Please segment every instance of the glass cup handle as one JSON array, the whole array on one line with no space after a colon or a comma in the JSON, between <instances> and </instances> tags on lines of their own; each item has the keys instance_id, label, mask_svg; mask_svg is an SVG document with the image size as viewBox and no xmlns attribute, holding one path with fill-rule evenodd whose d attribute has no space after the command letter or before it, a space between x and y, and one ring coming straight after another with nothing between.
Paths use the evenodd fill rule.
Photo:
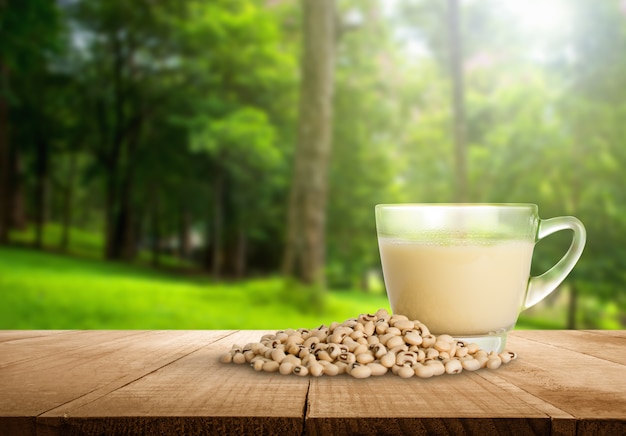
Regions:
<instances>
[{"instance_id":1,"label":"glass cup handle","mask_svg":"<svg viewBox=\"0 0 626 436\"><path fill-rule=\"evenodd\" d=\"M537 240L538 241L555 232L568 229L573 230L573 237L571 245L566 253L551 269L539 276L530 278L523 310L528 309L542 300L557 288L571 271L582 254L586 240L586 231L584 226L581 221L574 217L568 216L563 217L558 217L544 220L540 220L538 229Z\"/></svg>"}]
</instances>

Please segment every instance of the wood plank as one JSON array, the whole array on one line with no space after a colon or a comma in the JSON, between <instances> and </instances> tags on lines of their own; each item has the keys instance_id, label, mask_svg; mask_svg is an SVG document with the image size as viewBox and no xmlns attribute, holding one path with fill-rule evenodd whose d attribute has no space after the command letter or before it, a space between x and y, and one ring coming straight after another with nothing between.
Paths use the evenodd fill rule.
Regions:
<instances>
[{"instance_id":1,"label":"wood plank","mask_svg":"<svg viewBox=\"0 0 626 436\"><path fill-rule=\"evenodd\" d=\"M389 374L382 377L358 380L345 376L315 379L311 381L306 420L306 434L323 435L332 431L339 434L449 434L460 433L493 434L510 434L549 433L551 428L550 417L534 405L481 378L479 372L440 376L429 379L405 379ZM503 367L497 371L507 371L509 367Z\"/></svg>"},{"instance_id":2,"label":"wood plank","mask_svg":"<svg viewBox=\"0 0 626 436\"><path fill-rule=\"evenodd\" d=\"M600 331L580 331L576 330L556 331L545 330L547 331L525 331L523 337L525 339L531 340L556 347L563 348L617 363L626 365L626 337L616 336Z\"/></svg>"},{"instance_id":3,"label":"wood plank","mask_svg":"<svg viewBox=\"0 0 626 436\"><path fill-rule=\"evenodd\" d=\"M539 332L516 332L509 337L508 344L510 348L522 350L517 361L521 364L512 366L507 371L499 372L499 376L529 393L570 414L578 420L577 432L589 425L609 425L621 430L613 434L626 434L626 365L595 357L585 353L564 348L561 343L571 344L567 332L562 332L564 339L559 339L559 335L553 336L553 343L547 344L535 340ZM581 336L578 349L594 348L587 337Z\"/></svg>"},{"instance_id":4,"label":"wood plank","mask_svg":"<svg viewBox=\"0 0 626 436\"><path fill-rule=\"evenodd\" d=\"M27 435L34 426L36 416L74 401L88 401L141 377L203 346L208 342L231 333L223 331L204 332L148 331L139 333L134 331L120 332L109 332L110 340L103 339L99 332L87 332L83 335L72 335L70 339L64 335L50 336L49 341L54 342L61 338L67 347L67 352L57 352L48 356L24 361L0 368L0 434L8 433L7 428L12 429L21 425ZM92 338L91 345L83 345L84 338ZM77 347L72 338L82 345Z\"/></svg>"},{"instance_id":5,"label":"wood plank","mask_svg":"<svg viewBox=\"0 0 626 436\"><path fill-rule=\"evenodd\" d=\"M56 354L65 353L71 350L77 350L84 347L92 347L98 343L110 343L117 340L126 341L130 336L137 335L146 335L149 331L141 331L67 331L62 334L51 336L46 336L38 335L31 337L26 336L21 338L0 343L0 368L30 360L42 359L47 359Z\"/></svg>"},{"instance_id":6,"label":"wood plank","mask_svg":"<svg viewBox=\"0 0 626 436\"><path fill-rule=\"evenodd\" d=\"M288 435L302 433L304 410L309 382L308 378L255 372L247 365L223 364L219 362L219 355L230 349L233 343L244 345L249 342L258 341L265 331L247 331L236 333L197 350L135 381L120 387L92 401L67 405L43 414L37 419L38 429L43 435L70 434L93 435L122 433L127 434L257 434L278 433Z\"/></svg>"},{"instance_id":7,"label":"wood plank","mask_svg":"<svg viewBox=\"0 0 626 436\"><path fill-rule=\"evenodd\" d=\"M30 338L35 337L47 336L72 332L72 330L0 330L0 343L13 340L20 339Z\"/></svg>"}]
</instances>

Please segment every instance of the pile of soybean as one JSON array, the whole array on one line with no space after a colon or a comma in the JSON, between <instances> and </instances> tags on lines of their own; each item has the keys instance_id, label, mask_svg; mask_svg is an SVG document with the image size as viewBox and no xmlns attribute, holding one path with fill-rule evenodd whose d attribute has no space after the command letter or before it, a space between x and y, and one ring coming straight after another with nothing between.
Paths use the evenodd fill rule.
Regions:
<instances>
[{"instance_id":1,"label":"pile of soybean","mask_svg":"<svg viewBox=\"0 0 626 436\"><path fill-rule=\"evenodd\" d=\"M335 322L328 326L323 325L314 329L289 329L262 336L260 342L247 344L243 346L233 345L230 351L221 355L220 360L224 363L250 364L256 371L277 372L284 375L293 374L300 376L333 376L346 373L356 378L385 375L388 371L403 378L419 377L424 378L445 374L457 374L463 371L473 371L483 368L495 369L517 357L514 352L506 351L500 353L484 351L476 344L457 340L446 334L436 336L431 334L427 326L418 321L413 321L402 315L389 313L383 308L372 314L363 314L340 323Z\"/></svg>"}]
</instances>

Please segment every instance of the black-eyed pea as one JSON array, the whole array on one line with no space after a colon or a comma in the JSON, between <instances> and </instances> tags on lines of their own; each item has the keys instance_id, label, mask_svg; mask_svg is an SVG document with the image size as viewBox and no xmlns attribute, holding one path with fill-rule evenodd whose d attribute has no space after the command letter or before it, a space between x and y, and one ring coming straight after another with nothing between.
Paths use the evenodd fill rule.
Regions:
<instances>
[{"instance_id":1,"label":"black-eyed pea","mask_svg":"<svg viewBox=\"0 0 626 436\"><path fill-rule=\"evenodd\" d=\"M330 376L335 376L339 374L339 367L335 364L331 363L327 363L329 364L323 365L324 374Z\"/></svg>"},{"instance_id":2,"label":"black-eyed pea","mask_svg":"<svg viewBox=\"0 0 626 436\"><path fill-rule=\"evenodd\" d=\"M427 349L431 348L435 345L436 341L436 337L435 336L431 334L426 334L428 335L422 335L423 341L421 345L422 347Z\"/></svg>"},{"instance_id":3,"label":"black-eyed pea","mask_svg":"<svg viewBox=\"0 0 626 436\"><path fill-rule=\"evenodd\" d=\"M457 374L463 371L462 362L457 359L449 359L445 364L445 369L446 373L451 374Z\"/></svg>"},{"instance_id":4,"label":"black-eyed pea","mask_svg":"<svg viewBox=\"0 0 626 436\"><path fill-rule=\"evenodd\" d=\"M388 349L391 349L398 346L405 345L404 340L401 336L395 336L393 337L388 339L385 344Z\"/></svg>"},{"instance_id":5,"label":"black-eyed pea","mask_svg":"<svg viewBox=\"0 0 626 436\"><path fill-rule=\"evenodd\" d=\"M257 355L262 354L264 353L267 347L265 347L262 343L258 342L260 343L254 343L252 344L250 349Z\"/></svg>"},{"instance_id":6,"label":"black-eyed pea","mask_svg":"<svg viewBox=\"0 0 626 436\"><path fill-rule=\"evenodd\" d=\"M382 344L378 343L371 346L370 347L371 352L373 353L376 359L380 359L381 358L386 354L387 354L387 350L385 346Z\"/></svg>"},{"instance_id":7,"label":"black-eyed pea","mask_svg":"<svg viewBox=\"0 0 626 436\"><path fill-rule=\"evenodd\" d=\"M262 368L264 372L276 372L279 370L280 364L277 362L272 360L268 360L263 364L263 368Z\"/></svg>"},{"instance_id":8,"label":"black-eyed pea","mask_svg":"<svg viewBox=\"0 0 626 436\"><path fill-rule=\"evenodd\" d=\"M315 349L316 344L320 343L320 338L316 336L309 336L303 343L304 347L308 348L309 349Z\"/></svg>"},{"instance_id":9,"label":"black-eyed pea","mask_svg":"<svg viewBox=\"0 0 626 436\"><path fill-rule=\"evenodd\" d=\"M340 362L347 364L345 365L350 365L356 361L356 356L352 353L344 353L340 354L337 360Z\"/></svg>"},{"instance_id":10,"label":"black-eyed pea","mask_svg":"<svg viewBox=\"0 0 626 436\"><path fill-rule=\"evenodd\" d=\"M442 340L441 338L438 338L434 345L434 348L440 352L449 352L451 348L451 345L449 341Z\"/></svg>"},{"instance_id":11,"label":"black-eyed pea","mask_svg":"<svg viewBox=\"0 0 626 436\"><path fill-rule=\"evenodd\" d=\"M461 361L462 366L464 370L471 371L475 371L481 368L481 362L473 358L469 358Z\"/></svg>"},{"instance_id":12,"label":"black-eyed pea","mask_svg":"<svg viewBox=\"0 0 626 436\"><path fill-rule=\"evenodd\" d=\"M341 332L333 332L327 339L328 344L329 343L338 343L336 344L342 343L346 335L347 334L345 334Z\"/></svg>"},{"instance_id":13,"label":"black-eyed pea","mask_svg":"<svg viewBox=\"0 0 626 436\"><path fill-rule=\"evenodd\" d=\"M403 351L396 354L396 364L399 365L403 365L407 363L414 364L418 362L417 354L413 352L407 351Z\"/></svg>"},{"instance_id":14,"label":"black-eyed pea","mask_svg":"<svg viewBox=\"0 0 626 436\"><path fill-rule=\"evenodd\" d=\"M283 360L282 359L281 363L286 362L290 362L295 365L301 365L301 359L295 355L289 354L287 354Z\"/></svg>"},{"instance_id":15,"label":"black-eyed pea","mask_svg":"<svg viewBox=\"0 0 626 436\"><path fill-rule=\"evenodd\" d=\"M312 364L317 363L317 360L315 356L316 355L310 354L301 359L301 364L308 367L309 366Z\"/></svg>"},{"instance_id":16,"label":"black-eyed pea","mask_svg":"<svg viewBox=\"0 0 626 436\"><path fill-rule=\"evenodd\" d=\"M357 362L361 364L366 364L371 363L375 361L375 359L374 355L369 352L364 352L366 353L361 353L356 355L356 362Z\"/></svg>"},{"instance_id":17,"label":"black-eyed pea","mask_svg":"<svg viewBox=\"0 0 626 436\"><path fill-rule=\"evenodd\" d=\"M364 325L364 332L367 336L368 337L374 334L375 332L375 325L373 321L371 320L369 321L367 321Z\"/></svg>"},{"instance_id":18,"label":"black-eyed pea","mask_svg":"<svg viewBox=\"0 0 626 436\"><path fill-rule=\"evenodd\" d=\"M276 362L280 364L282 361L286 356L285 351L279 348L274 348L271 352L271 359Z\"/></svg>"},{"instance_id":19,"label":"black-eyed pea","mask_svg":"<svg viewBox=\"0 0 626 436\"><path fill-rule=\"evenodd\" d=\"M251 350L246 350L243 354L247 363L251 362L251 360L257 355Z\"/></svg>"},{"instance_id":20,"label":"black-eyed pea","mask_svg":"<svg viewBox=\"0 0 626 436\"><path fill-rule=\"evenodd\" d=\"M308 371L307 367L301 365L297 365L293 367L292 372L294 374L300 376L304 376L308 375Z\"/></svg>"},{"instance_id":21,"label":"black-eyed pea","mask_svg":"<svg viewBox=\"0 0 626 436\"><path fill-rule=\"evenodd\" d=\"M384 366L388 368L391 368L396 362L396 358L395 353L388 352L380 358L380 363Z\"/></svg>"},{"instance_id":22,"label":"black-eyed pea","mask_svg":"<svg viewBox=\"0 0 626 436\"><path fill-rule=\"evenodd\" d=\"M398 329L401 331L406 331L413 330L415 326L413 322L413 321L406 319L408 320L400 320L396 322L393 326L393 327Z\"/></svg>"},{"instance_id":23,"label":"black-eyed pea","mask_svg":"<svg viewBox=\"0 0 626 436\"><path fill-rule=\"evenodd\" d=\"M392 334L384 333L386 334L379 335L379 342L386 346L387 341L392 338L396 336Z\"/></svg>"},{"instance_id":24,"label":"black-eyed pea","mask_svg":"<svg viewBox=\"0 0 626 436\"><path fill-rule=\"evenodd\" d=\"M511 357L509 353L507 352L502 352L498 354L498 356L501 360L502 365L503 364L506 364L510 362L511 361Z\"/></svg>"},{"instance_id":25,"label":"black-eyed pea","mask_svg":"<svg viewBox=\"0 0 626 436\"><path fill-rule=\"evenodd\" d=\"M252 368L256 371L263 371L264 364L268 361L268 360L264 358L259 358L261 359L254 360L251 364Z\"/></svg>"},{"instance_id":26,"label":"black-eyed pea","mask_svg":"<svg viewBox=\"0 0 626 436\"><path fill-rule=\"evenodd\" d=\"M286 341L289 336L288 334L283 331L279 331L281 332L277 332L276 336L274 337L282 343L283 343Z\"/></svg>"},{"instance_id":27,"label":"black-eyed pea","mask_svg":"<svg viewBox=\"0 0 626 436\"><path fill-rule=\"evenodd\" d=\"M361 379L363 378L367 378L371 376L371 368L365 365L362 365L358 363L353 363L350 367L349 373L352 377Z\"/></svg>"},{"instance_id":28,"label":"black-eyed pea","mask_svg":"<svg viewBox=\"0 0 626 436\"><path fill-rule=\"evenodd\" d=\"M337 366L338 370L338 374L343 374L347 372L347 370L348 364L344 362L340 361L338 361L334 362L334 365Z\"/></svg>"},{"instance_id":29,"label":"black-eyed pea","mask_svg":"<svg viewBox=\"0 0 626 436\"><path fill-rule=\"evenodd\" d=\"M478 344L474 343L469 343L471 344L467 344L466 348L468 349L468 353L473 355L474 354L480 350L480 346Z\"/></svg>"},{"instance_id":30,"label":"black-eyed pea","mask_svg":"<svg viewBox=\"0 0 626 436\"><path fill-rule=\"evenodd\" d=\"M295 345L296 346L302 344L304 341L300 335L298 334L293 334L288 337L284 342L284 343L287 349Z\"/></svg>"},{"instance_id":31,"label":"black-eyed pea","mask_svg":"<svg viewBox=\"0 0 626 436\"><path fill-rule=\"evenodd\" d=\"M417 377L422 378L429 378L433 376L434 374L434 369L432 365L416 364L413 368Z\"/></svg>"},{"instance_id":32,"label":"black-eyed pea","mask_svg":"<svg viewBox=\"0 0 626 436\"><path fill-rule=\"evenodd\" d=\"M423 338L415 331L409 331L404 334L404 340L407 344L412 345L418 346L422 344L423 340Z\"/></svg>"},{"instance_id":33,"label":"black-eyed pea","mask_svg":"<svg viewBox=\"0 0 626 436\"><path fill-rule=\"evenodd\" d=\"M358 356L359 354L368 353L369 351L369 347L365 345L361 344L360 344L351 352L356 355Z\"/></svg>"},{"instance_id":34,"label":"black-eyed pea","mask_svg":"<svg viewBox=\"0 0 626 436\"><path fill-rule=\"evenodd\" d=\"M426 360L425 365L432 367L434 376L438 376L444 374L445 372L445 367L443 363L441 361L437 360Z\"/></svg>"},{"instance_id":35,"label":"black-eyed pea","mask_svg":"<svg viewBox=\"0 0 626 436\"><path fill-rule=\"evenodd\" d=\"M448 360L452 358L452 357L449 352L441 351L439 354L438 359L443 360Z\"/></svg>"},{"instance_id":36,"label":"black-eyed pea","mask_svg":"<svg viewBox=\"0 0 626 436\"><path fill-rule=\"evenodd\" d=\"M295 365L291 362L287 361L283 361L279 366L279 369L278 369L281 374L286 375L291 374Z\"/></svg>"},{"instance_id":37,"label":"black-eyed pea","mask_svg":"<svg viewBox=\"0 0 626 436\"><path fill-rule=\"evenodd\" d=\"M398 374L399 369L400 371L401 366L394 363L393 366L390 367L392 374L397 376Z\"/></svg>"},{"instance_id":38,"label":"black-eyed pea","mask_svg":"<svg viewBox=\"0 0 626 436\"><path fill-rule=\"evenodd\" d=\"M294 355L298 356L303 347L299 344L297 344L293 343L295 344L291 344L285 348L288 354Z\"/></svg>"},{"instance_id":39,"label":"black-eyed pea","mask_svg":"<svg viewBox=\"0 0 626 436\"><path fill-rule=\"evenodd\" d=\"M427 326L419 321L415 320L417 321L414 321L415 326L415 330L417 330L422 337L426 336L430 336L430 331Z\"/></svg>"},{"instance_id":40,"label":"black-eyed pea","mask_svg":"<svg viewBox=\"0 0 626 436\"><path fill-rule=\"evenodd\" d=\"M246 358L243 353L239 352L240 353L235 353L232 358L232 362L237 364L241 364L246 363Z\"/></svg>"},{"instance_id":41,"label":"black-eyed pea","mask_svg":"<svg viewBox=\"0 0 626 436\"><path fill-rule=\"evenodd\" d=\"M502 363L502 360L497 356L493 357L489 357L486 363L486 367L490 369L496 369L500 367Z\"/></svg>"},{"instance_id":42,"label":"black-eyed pea","mask_svg":"<svg viewBox=\"0 0 626 436\"><path fill-rule=\"evenodd\" d=\"M360 314L357 319L359 322L360 323L364 325L368 323L369 322L373 322L377 320L377 318L375 314Z\"/></svg>"},{"instance_id":43,"label":"black-eyed pea","mask_svg":"<svg viewBox=\"0 0 626 436\"><path fill-rule=\"evenodd\" d=\"M353 352L360 344L348 336L342 341L342 344L346 346L350 352Z\"/></svg>"},{"instance_id":44,"label":"black-eyed pea","mask_svg":"<svg viewBox=\"0 0 626 436\"><path fill-rule=\"evenodd\" d=\"M460 348L461 347L457 347L454 355L455 357L462 358L468 355L469 353L469 352L468 348L464 347Z\"/></svg>"},{"instance_id":45,"label":"black-eyed pea","mask_svg":"<svg viewBox=\"0 0 626 436\"><path fill-rule=\"evenodd\" d=\"M356 340L357 343L364 345L369 346L369 344L366 337L361 337Z\"/></svg>"},{"instance_id":46,"label":"black-eyed pea","mask_svg":"<svg viewBox=\"0 0 626 436\"><path fill-rule=\"evenodd\" d=\"M373 376L380 376L384 375L388 372L388 368L379 363L375 362L371 362L373 363L368 363L366 366L370 368L372 377Z\"/></svg>"},{"instance_id":47,"label":"black-eyed pea","mask_svg":"<svg viewBox=\"0 0 626 436\"><path fill-rule=\"evenodd\" d=\"M396 353L396 354L400 352L409 351L409 347L405 344L402 344L387 350L390 352Z\"/></svg>"},{"instance_id":48,"label":"black-eyed pea","mask_svg":"<svg viewBox=\"0 0 626 436\"><path fill-rule=\"evenodd\" d=\"M380 343L380 340L378 336L374 335L371 335L367 337L367 343L370 345L376 344Z\"/></svg>"},{"instance_id":49,"label":"black-eyed pea","mask_svg":"<svg viewBox=\"0 0 626 436\"><path fill-rule=\"evenodd\" d=\"M480 368L485 368L489 359L486 355L479 355L474 357L474 359L478 361L480 365Z\"/></svg>"},{"instance_id":50,"label":"black-eyed pea","mask_svg":"<svg viewBox=\"0 0 626 436\"><path fill-rule=\"evenodd\" d=\"M330 344L326 350L331 360L335 360L341 353L342 352L340 346L337 344Z\"/></svg>"},{"instance_id":51,"label":"black-eyed pea","mask_svg":"<svg viewBox=\"0 0 626 436\"><path fill-rule=\"evenodd\" d=\"M385 319L389 319L390 317L390 315L386 309L382 308L378 310L377 310L374 315L375 315L377 319L381 319L381 318Z\"/></svg>"},{"instance_id":52,"label":"black-eyed pea","mask_svg":"<svg viewBox=\"0 0 626 436\"><path fill-rule=\"evenodd\" d=\"M386 322L382 321L378 323L377 322L375 328L376 334L381 335L382 335L386 334L387 330L389 327L389 326Z\"/></svg>"},{"instance_id":53,"label":"black-eyed pea","mask_svg":"<svg viewBox=\"0 0 626 436\"><path fill-rule=\"evenodd\" d=\"M335 360L328 352L327 350L319 350L319 352L316 352L315 355L316 356L316 360L322 360L331 361L331 362Z\"/></svg>"},{"instance_id":54,"label":"black-eyed pea","mask_svg":"<svg viewBox=\"0 0 626 436\"><path fill-rule=\"evenodd\" d=\"M406 363L400 367L397 371L397 375L402 378L410 378L414 376L415 375L415 371L413 367L410 363Z\"/></svg>"},{"instance_id":55,"label":"black-eyed pea","mask_svg":"<svg viewBox=\"0 0 626 436\"><path fill-rule=\"evenodd\" d=\"M387 330L386 334L391 334L397 336L401 336L402 334L402 332L399 328L395 327L389 327Z\"/></svg>"},{"instance_id":56,"label":"black-eyed pea","mask_svg":"<svg viewBox=\"0 0 626 436\"><path fill-rule=\"evenodd\" d=\"M437 349L433 348L427 348L425 354L425 359L428 360L433 360L439 357L439 352Z\"/></svg>"},{"instance_id":57,"label":"black-eyed pea","mask_svg":"<svg viewBox=\"0 0 626 436\"><path fill-rule=\"evenodd\" d=\"M317 363L308 366L309 375L310 374L315 377L318 377L324 374L324 368L321 364Z\"/></svg>"},{"instance_id":58,"label":"black-eyed pea","mask_svg":"<svg viewBox=\"0 0 626 436\"><path fill-rule=\"evenodd\" d=\"M389 320L389 325L392 326L399 321L405 321L410 320L405 315L399 314L393 314Z\"/></svg>"}]
</instances>

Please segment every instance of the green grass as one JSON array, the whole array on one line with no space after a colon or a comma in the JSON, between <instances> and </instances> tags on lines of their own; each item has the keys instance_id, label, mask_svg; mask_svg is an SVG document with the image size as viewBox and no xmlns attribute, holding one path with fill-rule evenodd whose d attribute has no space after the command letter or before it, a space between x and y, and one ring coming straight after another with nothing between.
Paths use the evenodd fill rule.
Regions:
<instances>
[{"instance_id":1,"label":"green grass","mask_svg":"<svg viewBox=\"0 0 626 436\"><path fill-rule=\"evenodd\" d=\"M234 282L214 282L205 276L168 273L145 266L106 262L96 258L80 258L15 247L0 247L0 329L274 329L310 327L354 317L361 313L372 312L381 307L389 308L386 297L379 293L366 294L359 291L334 291L324 293L322 308L313 303L320 300L319 296L296 288L279 277L273 277ZM516 329L563 329L566 324L566 293L556 291L562 296L545 305L541 304L521 314ZM592 308L602 314L595 317L603 324L582 325L578 328L624 328L617 320L619 311L611 306L599 306L597 300L586 298L579 302L587 314Z\"/></svg>"},{"instance_id":2,"label":"green grass","mask_svg":"<svg viewBox=\"0 0 626 436\"><path fill-rule=\"evenodd\" d=\"M22 248L4 247L0 249L0 329L278 329L292 327L309 327L344 319L388 305L383 295L368 295L358 292L326 293L324 308L320 310L311 309L308 303L308 296L290 292L284 280L277 278L267 278L234 283L213 283L207 278L169 274L144 267L104 262L99 260L67 257Z\"/></svg>"}]
</instances>

